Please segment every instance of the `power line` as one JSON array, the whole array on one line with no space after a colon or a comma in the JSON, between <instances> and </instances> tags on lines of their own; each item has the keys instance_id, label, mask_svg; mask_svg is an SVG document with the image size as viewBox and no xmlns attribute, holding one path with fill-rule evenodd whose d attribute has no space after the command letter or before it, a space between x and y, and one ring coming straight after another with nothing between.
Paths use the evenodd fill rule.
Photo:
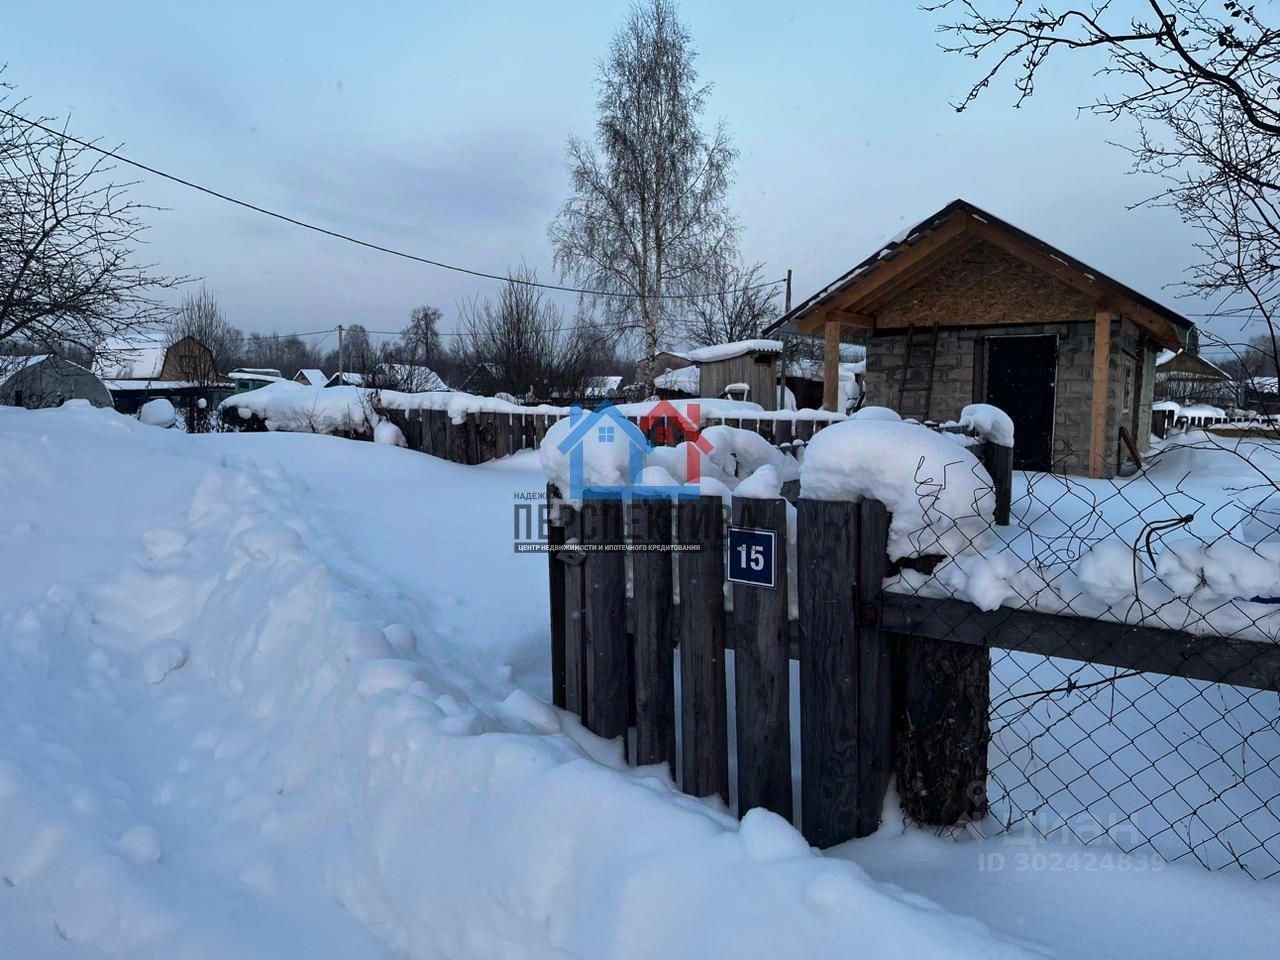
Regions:
<instances>
[{"instance_id":1,"label":"power line","mask_svg":"<svg viewBox=\"0 0 1280 960\"><path fill-rule=\"evenodd\" d=\"M37 129L151 174L224 201L272 218L337 239L392 256L475 277L554 291L620 299L642 299L638 294L595 290L541 282L517 277L504 276L435 260L364 240L283 214L166 172L89 141L83 140L0 106L0 113ZM661 294L649 298L657 300L685 300L718 296L732 291L725 290L692 294ZM760 289L785 283L785 277L748 286L744 290Z\"/></svg>"}]
</instances>

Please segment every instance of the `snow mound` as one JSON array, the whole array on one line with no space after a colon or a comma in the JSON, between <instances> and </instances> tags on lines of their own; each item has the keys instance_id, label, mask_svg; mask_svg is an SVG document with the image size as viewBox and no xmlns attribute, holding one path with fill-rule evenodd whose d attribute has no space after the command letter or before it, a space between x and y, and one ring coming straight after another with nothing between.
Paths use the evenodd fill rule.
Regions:
<instances>
[{"instance_id":1,"label":"snow mound","mask_svg":"<svg viewBox=\"0 0 1280 960\"><path fill-rule=\"evenodd\" d=\"M378 443L402 447L407 447L407 442L403 433L397 425L387 419L378 423L374 431L374 441Z\"/></svg>"},{"instance_id":2,"label":"snow mound","mask_svg":"<svg viewBox=\"0 0 1280 960\"><path fill-rule=\"evenodd\" d=\"M992 479L969 451L926 427L904 422L854 419L825 428L808 444L801 472L801 496L832 500L876 499L884 503L893 516L889 536L889 555L893 559L939 553L953 557L979 550L991 535L995 500Z\"/></svg>"},{"instance_id":3,"label":"snow mound","mask_svg":"<svg viewBox=\"0 0 1280 960\"><path fill-rule=\"evenodd\" d=\"M856 411L850 416L851 420L864 422L875 421L900 422L902 418L896 411L890 408L881 406L866 406Z\"/></svg>"},{"instance_id":4,"label":"snow mound","mask_svg":"<svg viewBox=\"0 0 1280 960\"><path fill-rule=\"evenodd\" d=\"M965 406L958 421L960 426L971 431L981 438L1002 446L1010 447L1014 446L1014 425L1012 420L1004 411L992 405L979 403Z\"/></svg>"},{"instance_id":5,"label":"snow mound","mask_svg":"<svg viewBox=\"0 0 1280 960\"><path fill-rule=\"evenodd\" d=\"M173 405L168 399L158 398L146 402L139 411L138 417L139 421L147 425L165 428L173 427L177 419L176 411Z\"/></svg>"}]
</instances>

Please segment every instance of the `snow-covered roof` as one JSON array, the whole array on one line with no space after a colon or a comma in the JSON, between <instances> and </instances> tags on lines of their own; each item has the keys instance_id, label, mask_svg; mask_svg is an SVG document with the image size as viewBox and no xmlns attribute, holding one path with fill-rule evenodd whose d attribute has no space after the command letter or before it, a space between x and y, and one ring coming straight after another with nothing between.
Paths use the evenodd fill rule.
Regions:
<instances>
[{"instance_id":1,"label":"snow-covered roof","mask_svg":"<svg viewBox=\"0 0 1280 960\"><path fill-rule=\"evenodd\" d=\"M1221 408L1206 404L1193 404L1181 407L1180 416L1190 418L1225 418L1227 413Z\"/></svg>"},{"instance_id":2,"label":"snow-covered roof","mask_svg":"<svg viewBox=\"0 0 1280 960\"><path fill-rule=\"evenodd\" d=\"M336 372L327 381L326 386L342 385L349 386L362 386L364 382L364 378L361 374L350 372Z\"/></svg>"},{"instance_id":3,"label":"snow-covered roof","mask_svg":"<svg viewBox=\"0 0 1280 960\"><path fill-rule=\"evenodd\" d=\"M379 366L379 372L397 386L410 392L446 391L452 389L432 369L425 365L402 363L384 363ZM353 385L361 385L353 381L347 382Z\"/></svg>"},{"instance_id":4,"label":"snow-covered roof","mask_svg":"<svg viewBox=\"0 0 1280 960\"><path fill-rule=\"evenodd\" d=\"M92 371L102 379L155 379L161 375L167 350L167 344L159 340L134 340L122 338L112 338L103 342L95 353Z\"/></svg>"},{"instance_id":5,"label":"snow-covered roof","mask_svg":"<svg viewBox=\"0 0 1280 960\"><path fill-rule=\"evenodd\" d=\"M1276 393L1280 392L1280 379L1273 377L1260 376L1250 378L1247 382L1250 389L1258 393Z\"/></svg>"},{"instance_id":6,"label":"snow-covered roof","mask_svg":"<svg viewBox=\"0 0 1280 960\"><path fill-rule=\"evenodd\" d=\"M617 391L621 388L623 378L619 376L596 376L587 378L584 385L584 395L590 397L603 397Z\"/></svg>"},{"instance_id":7,"label":"snow-covered roof","mask_svg":"<svg viewBox=\"0 0 1280 960\"><path fill-rule=\"evenodd\" d=\"M271 382L285 380L278 370L257 369L249 368L239 368L228 373L226 377L234 381Z\"/></svg>"},{"instance_id":8,"label":"snow-covered roof","mask_svg":"<svg viewBox=\"0 0 1280 960\"><path fill-rule=\"evenodd\" d=\"M1181 341L1194 326L1188 319L1147 296L1101 272L1027 232L962 199L956 199L938 211L897 234L852 268L803 301L791 311L766 328L765 333L794 333L798 331L797 321L815 312L833 295L850 289L922 241L938 232L957 216L963 221L961 229L988 234L998 233L1009 240L1059 264L1102 292L1108 291L1169 322L1178 332Z\"/></svg>"},{"instance_id":9,"label":"snow-covered roof","mask_svg":"<svg viewBox=\"0 0 1280 960\"><path fill-rule=\"evenodd\" d=\"M327 382L328 378L321 369L309 368L298 370L293 379L297 382L312 386L322 386Z\"/></svg>"},{"instance_id":10,"label":"snow-covered roof","mask_svg":"<svg viewBox=\"0 0 1280 960\"><path fill-rule=\"evenodd\" d=\"M1181 409L1181 405L1175 401L1169 400L1163 400L1152 403L1152 408L1153 412L1172 412L1176 415Z\"/></svg>"},{"instance_id":11,"label":"snow-covered roof","mask_svg":"<svg viewBox=\"0 0 1280 960\"><path fill-rule=\"evenodd\" d=\"M234 370L227 376L233 376L238 373L247 374L258 374L278 378L282 378L282 374L279 369L271 368L257 368L239 367Z\"/></svg>"},{"instance_id":12,"label":"snow-covered roof","mask_svg":"<svg viewBox=\"0 0 1280 960\"><path fill-rule=\"evenodd\" d=\"M1231 379L1230 375L1214 364L1200 356L1186 351L1178 351L1164 350L1158 355L1155 368L1157 373L1164 375L1226 381Z\"/></svg>"},{"instance_id":13,"label":"snow-covered roof","mask_svg":"<svg viewBox=\"0 0 1280 960\"><path fill-rule=\"evenodd\" d=\"M752 353L780 353L784 347L780 340L758 338L700 347L689 351L684 356L696 363L706 363L726 360Z\"/></svg>"},{"instance_id":14,"label":"snow-covered roof","mask_svg":"<svg viewBox=\"0 0 1280 960\"><path fill-rule=\"evenodd\" d=\"M29 367L42 362L48 358L49 354L38 354L34 355L12 356L0 356L0 385L17 373Z\"/></svg>"},{"instance_id":15,"label":"snow-covered roof","mask_svg":"<svg viewBox=\"0 0 1280 960\"><path fill-rule=\"evenodd\" d=\"M665 371L654 379L655 387L659 389L684 393L690 396L697 396L700 391L700 369L694 366Z\"/></svg>"}]
</instances>

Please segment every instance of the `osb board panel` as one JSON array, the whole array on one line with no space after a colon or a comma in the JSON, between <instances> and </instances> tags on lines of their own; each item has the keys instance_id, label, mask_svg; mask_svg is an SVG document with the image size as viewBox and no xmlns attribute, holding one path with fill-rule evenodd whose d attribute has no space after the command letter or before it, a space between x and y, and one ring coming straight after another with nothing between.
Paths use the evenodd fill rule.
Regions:
<instances>
[{"instance_id":1,"label":"osb board panel","mask_svg":"<svg viewBox=\"0 0 1280 960\"><path fill-rule=\"evenodd\" d=\"M1050 275L987 242L982 242L962 252L889 302L876 315L876 329L902 328L912 324L975 325L1035 324L1062 322L1093 322L1095 309L1088 297Z\"/></svg>"}]
</instances>

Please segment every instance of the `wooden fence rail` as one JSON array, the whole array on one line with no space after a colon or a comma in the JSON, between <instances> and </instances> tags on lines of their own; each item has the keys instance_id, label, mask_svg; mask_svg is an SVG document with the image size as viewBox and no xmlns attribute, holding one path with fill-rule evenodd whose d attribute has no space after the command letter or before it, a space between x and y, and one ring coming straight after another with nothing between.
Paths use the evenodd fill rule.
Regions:
<instances>
[{"instance_id":1,"label":"wooden fence rail","mask_svg":"<svg viewBox=\"0 0 1280 960\"><path fill-rule=\"evenodd\" d=\"M734 499L728 509L717 496L680 499L586 500L572 508L561 502L552 514L551 543L564 546L549 560L553 683L555 704L579 714L588 728L606 738L622 737L632 764L667 763L685 793L730 799L728 724L736 730L737 810L763 807L794 821L791 697L799 699L799 827L811 844L827 847L877 830L890 777L895 775L905 811L920 822L942 825L985 813L992 647L1280 692L1280 646L1013 609L983 611L963 601L899 595L883 591L890 516L882 503L799 500L795 508L798 620L788 620L787 565L788 506L783 499ZM727 580L726 556L742 532L774 536L772 587ZM799 658L799 689L792 692L790 661ZM733 691L733 718L727 709L729 683ZM726 670L726 650L733 650L733 670Z\"/></svg>"}]
</instances>

